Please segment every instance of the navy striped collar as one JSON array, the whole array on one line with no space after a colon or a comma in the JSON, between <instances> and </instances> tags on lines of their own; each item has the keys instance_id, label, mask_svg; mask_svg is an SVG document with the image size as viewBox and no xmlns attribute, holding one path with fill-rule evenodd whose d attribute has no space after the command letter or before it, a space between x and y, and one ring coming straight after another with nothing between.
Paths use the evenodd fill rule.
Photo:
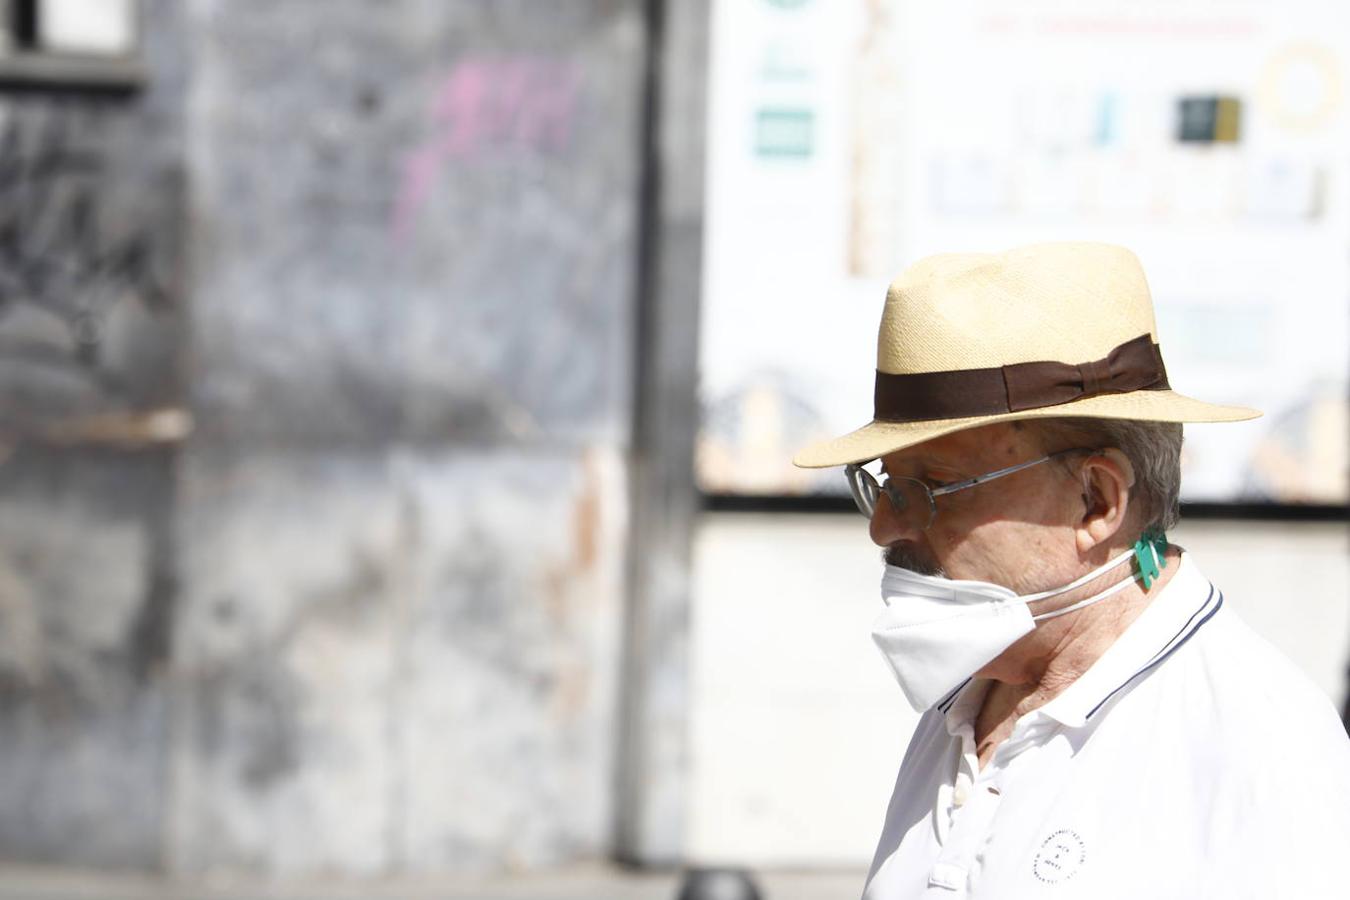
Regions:
<instances>
[{"instance_id":1,"label":"navy striped collar","mask_svg":"<svg viewBox=\"0 0 1350 900\"><path fill-rule=\"evenodd\" d=\"M1223 595L1201 574L1188 554L1183 551L1176 572L1160 593L1087 671L1059 695L1027 717L1049 718L1069 728L1081 728L1100 715L1112 700L1128 692L1129 688L1145 678L1195 636L1223 607ZM936 704L936 709L946 717L948 731L954 734L977 714L986 684L969 677Z\"/></svg>"},{"instance_id":2,"label":"navy striped collar","mask_svg":"<svg viewBox=\"0 0 1350 900\"><path fill-rule=\"evenodd\" d=\"M1088 670L1063 692L1037 711L1071 728L1083 727L1101 715L1112 701L1122 696L1183 647L1210 622L1223 606L1223 595L1199 571L1188 555L1183 553L1176 573L1159 594Z\"/></svg>"},{"instance_id":3,"label":"navy striped collar","mask_svg":"<svg viewBox=\"0 0 1350 900\"><path fill-rule=\"evenodd\" d=\"M966 679L936 704L937 709L944 714L947 714L955 703L958 697L966 687L974 680L973 676Z\"/></svg>"}]
</instances>

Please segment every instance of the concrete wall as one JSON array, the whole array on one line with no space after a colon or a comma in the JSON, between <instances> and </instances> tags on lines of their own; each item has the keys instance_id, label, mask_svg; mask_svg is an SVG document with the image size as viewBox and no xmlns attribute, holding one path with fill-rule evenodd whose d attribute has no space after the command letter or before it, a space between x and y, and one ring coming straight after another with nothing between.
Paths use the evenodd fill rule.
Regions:
<instances>
[{"instance_id":1,"label":"concrete wall","mask_svg":"<svg viewBox=\"0 0 1350 900\"><path fill-rule=\"evenodd\" d=\"M169 624L175 602L173 561L169 553L173 495L171 453L43 452L20 450L0 471L0 857L16 860L143 867L157 864L162 839L167 744Z\"/></svg>"},{"instance_id":2,"label":"concrete wall","mask_svg":"<svg viewBox=\"0 0 1350 900\"><path fill-rule=\"evenodd\" d=\"M0 95L0 126L23 143L78 139L109 174L86 192L118 227L138 226L142 250L104 280L129 310L88 322L100 282L45 283L44 307L20 294L16 261L0 265L0 342L5 407L28 437L0 476L0 859L163 868L185 874L215 871L368 873L489 869L604 855L610 847L633 371L645 19L637 0L433 2L155 0L144 11L148 88L131 96ZM190 410L197 427L185 444L167 449L56 447L43 427L71 416L178 405ZM45 249L48 257L78 259L87 236L73 229ZM61 175L61 192L91 177L82 171Z\"/></svg>"},{"instance_id":3,"label":"concrete wall","mask_svg":"<svg viewBox=\"0 0 1350 900\"><path fill-rule=\"evenodd\" d=\"M176 502L174 450L120 446L140 439L139 412L178 405L184 395L180 364L185 325L185 190L183 93L189 70L180 45L184 25L180 3L156 0L147 4L143 54L155 77L135 96L0 91L0 454L9 456L0 469L0 858L37 861L128 866L154 866L161 858L167 785L170 631L177 602L173 525Z\"/></svg>"},{"instance_id":4,"label":"concrete wall","mask_svg":"<svg viewBox=\"0 0 1350 900\"><path fill-rule=\"evenodd\" d=\"M189 105L194 234L193 355L189 376L199 429L185 451L182 479L184 593L174 648L181 679L175 718L170 866L177 869L393 871L530 865L605 852L609 836L625 493L623 454L630 418L644 24L640 3L256 3L196 3L190 37L196 70Z\"/></svg>"}]
</instances>

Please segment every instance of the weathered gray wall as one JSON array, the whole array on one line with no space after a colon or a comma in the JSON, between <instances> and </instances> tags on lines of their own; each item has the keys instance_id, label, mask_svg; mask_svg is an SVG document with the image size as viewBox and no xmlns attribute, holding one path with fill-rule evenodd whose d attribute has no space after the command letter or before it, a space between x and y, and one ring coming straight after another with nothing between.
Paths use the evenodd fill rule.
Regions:
<instances>
[{"instance_id":1,"label":"weathered gray wall","mask_svg":"<svg viewBox=\"0 0 1350 900\"><path fill-rule=\"evenodd\" d=\"M179 43L183 26L177 2L148 3L144 55L157 75L145 91L130 97L0 92L0 454L20 443L0 469L0 856L12 860L154 867L162 858L166 781L169 635L176 599L173 539L175 453L171 450L119 448L100 440L68 442L72 429L103 436L135 437L134 414L178 404L183 395L179 364L183 339L185 187L182 98L188 70Z\"/></svg>"},{"instance_id":2,"label":"weathered gray wall","mask_svg":"<svg viewBox=\"0 0 1350 900\"><path fill-rule=\"evenodd\" d=\"M197 70L190 102L196 263L194 387L202 428L230 440L295 446L382 445L397 442L556 446L622 442L628 431L643 31L641 3L612 0L430 2L201 2L195 4L192 52Z\"/></svg>"},{"instance_id":3,"label":"weathered gray wall","mask_svg":"<svg viewBox=\"0 0 1350 900\"><path fill-rule=\"evenodd\" d=\"M184 594L175 647L180 684L175 722L171 865L184 873L219 868L276 871L327 869L360 873L530 865L605 853L609 812L619 520L618 463L602 450L580 453L392 449L386 453L277 451L229 457L192 449L184 474Z\"/></svg>"},{"instance_id":4,"label":"weathered gray wall","mask_svg":"<svg viewBox=\"0 0 1350 900\"><path fill-rule=\"evenodd\" d=\"M173 601L172 561L168 552L172 491L167 454L43 453L25 449L0 468L0 854L11 860L145 867L160 861L167 744L167 629Z\"/></svg>"},{"instance_id":5,"label":"weathered gray wall","mask_svg":"<svg viewBox=\"0 0 1350 900\"><path fill-rule=\"evenodd\" d=\"M194 263L190 381L198 427L182 465L182 606L176 629L171 866L184 872L223 868L373 872L539 864L607 852L615 707L636 236L643 17L638 2L231 2L196 2L189 31L195 74L189 105Z\"/></svg>"},{"instance_id":6,"label":"weathered gray wall","mask_svg":"<svg viewBox=\"0 0 1350 900\"><path fill-rule=\"evenodd\" d=\"M381 873L527 866L609 853L612 825L637 284L644 12L638 0L163 1L149 4L146 93L113 101L102 133L82 124L100 154L162 180L139 209L170 290L143 290L137 317L100 332L101 369L67 336L66 355L108 377L83 394L46 383L26 389L38 414L187 403L197 428L181 449L65 452L28 443L0 473L0 761L0 858L212 871ZM72 105L59 97L0 98L46 117ZM43 378L32 359L17 358L4 389ZM73 233L56 250L68 256L83 244Z\"/></svg>"}]
</instances>

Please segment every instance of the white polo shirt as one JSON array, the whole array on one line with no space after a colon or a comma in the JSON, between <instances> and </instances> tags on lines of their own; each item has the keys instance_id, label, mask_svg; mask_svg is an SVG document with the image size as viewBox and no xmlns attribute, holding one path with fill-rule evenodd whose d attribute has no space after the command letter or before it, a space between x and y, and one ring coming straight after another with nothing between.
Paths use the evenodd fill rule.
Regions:
<instances>
[{"instance_id":1,"label":"white polo shirt","mask_svg":"<svg viewBox=\"0 0 1350 900\"><path fill-rule=\"evenodd\" d=\"M1092 667L1052 701L1022 718L982 771L978 765L972 727L988 682L969 681L922 717L902 764L864 895L865 900L976 898L1350 898L1350 740L1326 696L1225 606L1222 597L1184 553L1172 580ZM1299 615L1299 597L1290 596L1286 614Z\"/></svg>"}]
</instances>

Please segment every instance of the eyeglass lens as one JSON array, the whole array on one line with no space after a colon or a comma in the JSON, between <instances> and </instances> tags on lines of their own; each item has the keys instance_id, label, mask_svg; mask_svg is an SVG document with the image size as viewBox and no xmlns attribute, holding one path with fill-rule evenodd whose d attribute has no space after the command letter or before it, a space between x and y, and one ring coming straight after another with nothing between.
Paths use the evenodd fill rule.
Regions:
<instances>
[{"instance_id":1,"label":"eyeglass lens","mask_svg":"<svg viewBox=\"0 0 1350 900\"><path fill-rule=\"evenodd\" d=\"M877 482L872 474L858 466L848 466L846 470L846 477L850 492L859 511L869 518L873 515L880 490Z\"/></svg>"},{"instance_id":2,"label":"eyeglass lens","mask_svg":"<svg viewBox=\"0 0 1350 900\"><path fill-rule=\"evenodd\" d=\"M933 499L927 488L920 481L905 477L894 477L887 480L885 488L893 513L904 526L920 530L927 528L932 522L934 507ZM850 491L860 512L869 518L873 516L878 498L883 489L873 474L861 468L850 467L847 472Z\"/></svg>"},{"instance_id":3,"label":"eyeglass lens","mask_svg":"<svg viewBox=\"0 0 1350 900\"><path fill-rule=\"evenodd\" d=\"M893 477L888 480L886 489L894 514L905 527L920 530L926 529L932 522L934 511L934 503L927 487L917 480L906 477Z\"/></svg>"}]
</instances>

